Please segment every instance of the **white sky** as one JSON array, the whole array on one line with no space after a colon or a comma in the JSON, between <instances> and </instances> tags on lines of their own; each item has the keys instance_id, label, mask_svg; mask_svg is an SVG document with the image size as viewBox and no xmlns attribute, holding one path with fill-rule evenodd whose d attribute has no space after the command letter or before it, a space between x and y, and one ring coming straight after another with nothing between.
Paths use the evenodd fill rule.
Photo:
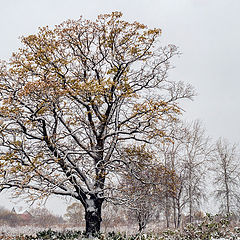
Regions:
<instances>
[{"instance_id":1,"label":"white sky","mask_svg":"<svg viewBox=\"0 0 240 240\"><path fill-rule=\"evenodd\" d=\"M138 21L152 27L161 28L163 32L162 37L163 44L176 44L182 53L181 57L175 60L174 64L176 68L170 74L171 78L191 83L196 89L198 95L193 102L185 103L186 118L190 120L201 119L209 136L215 139L221 136L227 138L231 142L240 142L240 109L238 105L240 101L240 83L239 79L240 61L240 0L0 0L0 59L7 60L20 45L19 36L36 33L38 27L47 25L51 26L58 24L67 19L78 19L81 14L88 19L95 19L98 14L120 11L124 14L124 19L130 21ZM64 205L52 200L49 205L54 212L60 214L64 213L65 209ZM0 204L10 208L15 205L6 199L5 194L0 193Z\"/></svg>"}]
</instances>

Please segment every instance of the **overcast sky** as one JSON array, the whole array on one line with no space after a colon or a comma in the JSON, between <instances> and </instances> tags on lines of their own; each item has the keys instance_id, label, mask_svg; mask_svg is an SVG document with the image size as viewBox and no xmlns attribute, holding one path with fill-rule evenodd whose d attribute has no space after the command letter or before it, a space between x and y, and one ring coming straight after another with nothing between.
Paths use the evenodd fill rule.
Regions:
<instances>
[{"instance_id":1,"label":"overcast sky","mask_svg":"<svg viewBox=\"0 0 240 240\"><path fill-rule=\"evenodd\" d=\"M209 136L215 139L222 137L226 138L231 142L240 142L240 110L239 106L240 100L240 83L239 79L240 61L240 0L0 0L0 59L7 60L20 45L19 36L32 34L37 32L38 27L47 25L53 26L67 19L78 19L80 15L88 19L95 19L98 14L120 11L124 14L123 18L128 21L138 21L152 27L162 28L162 45L173 44L178 46L182 54L180 58L175 59L174 64L176 68L170 73L170 78L191 83L195 88L198 94L194 101L183 104L186 111L185 115L188 120L200 119L203 123ZM3 194L0 194L0 204L11 208L15 203L8 202ZM52 200L51 206L54 212L61 214L65 211L64 207L59 208Z\"/></svg>"}]
</instances>

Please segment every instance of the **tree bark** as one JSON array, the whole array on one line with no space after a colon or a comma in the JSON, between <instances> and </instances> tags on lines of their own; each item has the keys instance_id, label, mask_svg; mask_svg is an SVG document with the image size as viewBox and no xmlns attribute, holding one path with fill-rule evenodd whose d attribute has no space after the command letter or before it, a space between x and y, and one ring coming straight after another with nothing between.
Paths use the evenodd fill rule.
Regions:
<instances>
[{"instance_id":1,"label":"tree bark","mask_svg":"<svg viewBox=\"0 0 240 240\"><path fill-rule=\"evenodd\" d=\"M166 227L169 228L170 226L170 222L169 217L170 219L170 210L169 201L168 194L166 194L165 199L165 213L166 223Z\"/></svg>"},{"instance_id":2,"label":"tree bark","mask_svg":"<svg viewBox=\"0 0 240 240\"><path fill-rule=\"evenodd\" d=\"M177 228L177 220L176 207L176 201L173 197L172 201L173 199L173 215L174 227Z\"/></svg>"},{"instance_id":3,"label":"tree bark","mask_svg":"<svg viewBox=\"0 0 240 240\"><path fill-rule=\"evenodd\" d=\"M180 226L181 220L181 211L180 204L178 204L177 210L178 208L177 221L177 228L181 227Z\"/></svg>"},{"instance_id":4,"label":"tree bark","mask_svg":"<svg viewBox=\"0 0 240 240\"><path fill-rule=\"evenodd\" d=\"M147 209L144 210L137 213L138 224L139 230L138 228L139 233L143 232L146 227L147 224L149 219L150 215Z\"/></svg>"},{"instance_id":5,"label":"tree bark","mask_svg":"<svg viewBox=\"0 0 240 240\"><path fill-rule=\"evenodd\" d=\"M100 232L101 220L102 222L101 214L101 210L103 199L94 197L89 198L91 199L86 199L85 210L86 231L86 236L88 237L95 236Z\"/></svg>"},{"instance_id":6,"label":"tree bark","mask_svg":"<svg viewBox=\"0 0 240 240\"><path fill-rule=\"evenodd\" d=\"M226 153L223 159L224 175L224 179L226 194L226 209L228 216L230 213L230 205L229 194L229 190L228 183L229 175L227 171L227 158Z\"/></svg>"}]
</instances>

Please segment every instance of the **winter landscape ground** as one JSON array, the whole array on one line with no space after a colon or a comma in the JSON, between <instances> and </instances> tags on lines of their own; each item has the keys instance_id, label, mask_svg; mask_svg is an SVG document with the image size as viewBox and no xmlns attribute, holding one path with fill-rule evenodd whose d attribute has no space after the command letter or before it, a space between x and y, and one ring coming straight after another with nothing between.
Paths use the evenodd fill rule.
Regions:
<instances>
[{"instance_id":1,"label":"winter landscape ground","mask_svg":"<svg viewBox=\"0 0 240 240\"><path fill-rule=\"evenodd\" d=\"M226 239L231 240L235 240L240 239L240 229L231 219L231 217L223 217L206 215L201 222L189 224L180 229L160 229L158 223L151 223L145 231L141 232L137 232L137 225L132 224L128 226L114 227L109 228L105 226L105 230L94 236L89 237L93 239L110 240L132 240L136 239L141 240L150 240L154 239L167 240L212 240L218 239L222 240ZM48 227L41 227L33 224L24 226L20 224L15 226L3 225L0 226L0 239L11 240L26 240L57 239L70 240L85 239L90 238L85 235L83 226L74 227L67 221L50 226L52 225L49 221Z\"/></svg>"}]
</instances>

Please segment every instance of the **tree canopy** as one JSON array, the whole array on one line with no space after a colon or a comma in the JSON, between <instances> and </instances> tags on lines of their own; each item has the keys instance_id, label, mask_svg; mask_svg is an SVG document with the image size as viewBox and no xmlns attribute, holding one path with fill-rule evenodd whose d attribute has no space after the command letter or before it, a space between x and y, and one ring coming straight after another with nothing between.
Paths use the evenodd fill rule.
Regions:
<instances>
[{"instance_id":1,"label":"tree canopy","mask_svg":"<svg viewBox=\"0 0 240 240\"><path fill-rule=\"evenodd\" d=\"M68 20L52 29L48 27L39 28L39 33L22 38L22 47L14 53L9 61L1 63L0 74L0 92L1 96L0 105L0 144L1 148L0 159L1 173L0 190L14 188L16 194L25 195L33 200L52 194L64 196L70 196L81 201L86 211L87 232L94 232L99 231L101 219L101 204L111 191L114 184L113 176L117 174L117 166L126 169L131 168L130 160L121 157L121 150L124 145L133 144L153 144L157 138L165 138L168 123L175 120L181 112L178 100L185 98L191 98L194 94L192 87L183 83L169 80L167 73L171 66L170 59L178 54L178 50L173 44L161 48L159 40L161 29L150 29L146 26L137 22L130 23L121 19L122 14L117 11L111 14L99 15L95 22L81 18L77 20ZM95 226L90 226L89 218L94 218L94 221L99 223Z\"/></svg>"}]
</instances>

